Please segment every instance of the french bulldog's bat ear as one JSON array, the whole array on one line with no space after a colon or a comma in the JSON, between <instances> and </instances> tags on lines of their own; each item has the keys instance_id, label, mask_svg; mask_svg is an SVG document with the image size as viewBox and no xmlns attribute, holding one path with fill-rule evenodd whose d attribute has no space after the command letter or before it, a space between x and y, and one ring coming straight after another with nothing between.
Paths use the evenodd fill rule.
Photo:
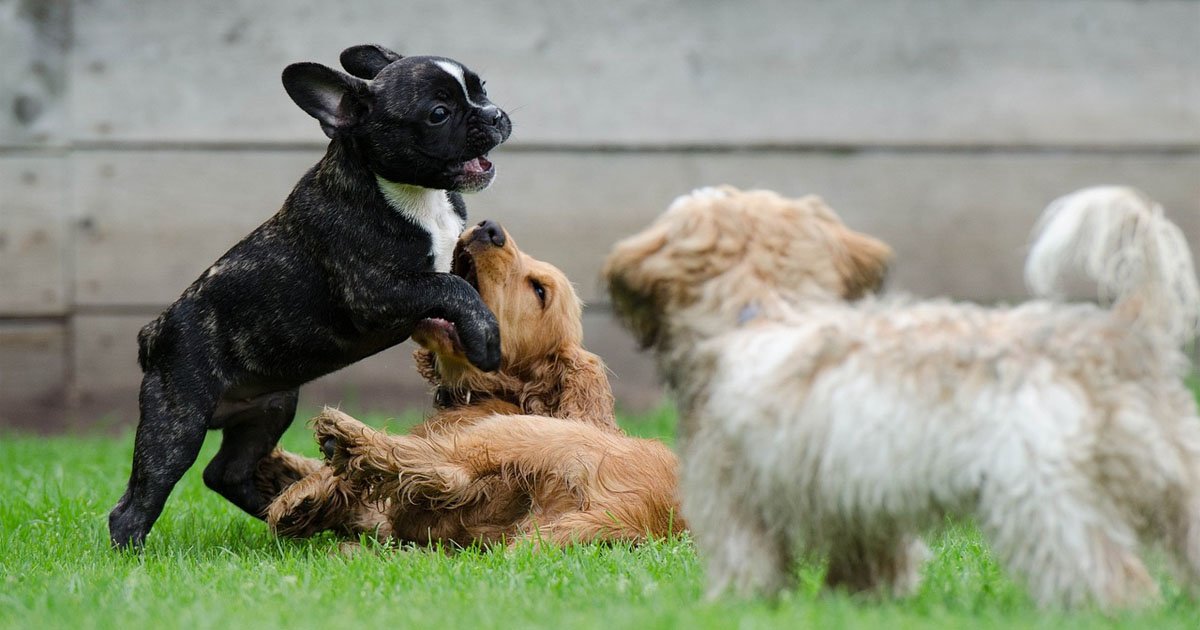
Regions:
<instances>
[{"instance_id":1,"label":"french bulldog's bat ear","mask_svg":"<svg viewBox=\"0 0 1200 630\"><path fill-rule=\"evenodd\" d=\"M370 80L375 78L383 68L392 63L401 59L401 55L385 47L375 44L364 44L345 49L340 56L340 63L346 71L359 78Z\"/></svg>"},{"instance_id":2,"label":"french bulldog's bat ear","mask_svg":"<svg viewBox=\"0 0 1200 630\"><path fill-rule=\"evenodd\" d=\"M331 138L339 131L354 126L367 112L371 96L367 82L317 63L304 62L289 65L283 72L282 79L286 91L299 107L319 121L325 134Z\"/></svg>"}]
</instances>

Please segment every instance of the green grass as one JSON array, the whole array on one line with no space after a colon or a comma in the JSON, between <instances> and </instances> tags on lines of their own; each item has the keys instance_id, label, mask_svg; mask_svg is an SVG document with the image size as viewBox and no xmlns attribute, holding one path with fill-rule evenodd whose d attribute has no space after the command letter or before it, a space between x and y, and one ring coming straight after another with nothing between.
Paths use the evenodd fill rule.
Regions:
<instances>
[{"instance_id":1,"label":"green grass","mask_svg":"<svg viewBox=\"0 0 1200 630\"><path fill-rule=\"evenodd\" d=\"M106 513L121 492L130 460L131 434L118 437L0 437L0 627L47 628L237 627L292 628L382 627L495 628L534 627L603 628L753 628L762 627L865 628L958 627L983 628L1200 627L1200 603L1184 597L1162 571L1165 603L1149 611L1107 618L1093 611L1043 612L1034 608L1022 589L1005 577L990 557L977 532L968 524L950 524L932 539L936 556L927 566L921 593L907 600L865 601L819 591L822 568L815 560L799 568L799 586L777 602L702 601L702 569L687 537L635 548L584 546L563 550L467 551L455 554L379 549L346 557L331 536L304 541L273 539L262 523L249 518L203 487L197 465L174 492L142 555L116 553L107 548ZM624 422L636 435L669 437L674 414L665 410ZM283 440L289 449L315 455L316 449L301 422ZM204 461L214 453L218 436L213 433L200 458ZM388 423L394 429L412 421L411 417Z\"/></svg>"}]
</instances>

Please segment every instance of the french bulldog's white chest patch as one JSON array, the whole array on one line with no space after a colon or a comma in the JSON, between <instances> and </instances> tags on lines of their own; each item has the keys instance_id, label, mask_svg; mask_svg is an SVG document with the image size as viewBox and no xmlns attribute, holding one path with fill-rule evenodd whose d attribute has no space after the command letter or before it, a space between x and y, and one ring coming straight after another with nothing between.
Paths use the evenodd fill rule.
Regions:
<instances>
[{"instance_id":1,"label":"french bulldog's white chest patch","mask_svg":"<svg viewBox=\"0 0 1200 630\"><path fill-rule=\"evenodd\" d=\"M381 191L391 207L427 232L431 239L431 249L429 253L433 258L433 267L435 271L444 273L450 271L453 251L458 238L465 226L464 222L455 211L445 191L392 182L377 176L377 180Z\"/></svg>"}]
</instances>

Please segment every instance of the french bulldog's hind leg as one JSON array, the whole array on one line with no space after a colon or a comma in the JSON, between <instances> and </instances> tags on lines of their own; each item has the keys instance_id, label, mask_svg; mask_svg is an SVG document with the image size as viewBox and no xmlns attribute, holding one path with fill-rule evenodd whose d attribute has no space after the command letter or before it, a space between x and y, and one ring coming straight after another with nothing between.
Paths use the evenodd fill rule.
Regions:
<instances>
[{"instance_id":1,"label":"french bulldog's hind leg","mask_svg":"<svg viewBox=\"0 0 1200 630\"><path fill-rule=\"evenodd\" d=\"M115 548L142 547L148 533L159 516L172 489L194 462L203 443L212 411L216 404L216 388L205 387L202 379L187 379L178 374L170 381L175 386L167 385L160 372L152 371L146 374L141 385L140 398L141 415L136 433L131 474L126 491L109 515L110 541ZM178 387L184 382L191 387Z\"/></svg>"},{"instance_id":2,"label":"french bulldog's hind leg","mask_svg":"<svg viewBox=\"0 0 1200 630\"><path fill-rule=\"evenodd\" d=\"M283 433L294 419L299 391L294 389L258 397L225 416L219 407L213 425L223 427L222 444L216 455L206 468L203 477L206 485L249 514L258 518L265 518L265 511L272 498L261 493L256 482L260 461L271 453Z\"/></svg>"}]
</instances>

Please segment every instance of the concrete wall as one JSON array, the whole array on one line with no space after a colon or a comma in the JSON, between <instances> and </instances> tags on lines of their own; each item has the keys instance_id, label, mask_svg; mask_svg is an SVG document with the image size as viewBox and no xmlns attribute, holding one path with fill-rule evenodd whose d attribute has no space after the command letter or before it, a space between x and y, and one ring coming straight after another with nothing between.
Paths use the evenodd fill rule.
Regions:
<instances>
[{"instance_id":1,"label":"concrete wall","mask_svg":"<svg viewBox=\"0 0 1200 630\"><path fill-rule=\"evenodd\" d=\"M1200 248L1200 2L1122 0L991 1L935 0L834 2L653 0L476 2L365 0L350 3L268 0L0 0L0 424L39 428L134 419L137 379L134 334L217 256L275 211L296 180L324 149L318 126L289 101L278 77L286 63L311 59L333 65L342 47L376 41L406 53L436 53L458 58L487 78L489 93L514 118L514 138L493 156L501 174L493 188L469 200L472 216L504 222L527 251L565 268L591 304L587 316L588 345L609 361L622 402L636 408L659 400L650 366L610 319L596 280L597 265L612 241L641 227L676 195L700 185L724 182L823 195L851 225L885 238L898 250L893 286L918 292L990 300L1021 296L1020 263L1031 219L1054 196L1093 183L1133 183L1159 199ZM392 408L425 403L401 346L306 389L305 402Z\"/></svg>"}]
</instances>

